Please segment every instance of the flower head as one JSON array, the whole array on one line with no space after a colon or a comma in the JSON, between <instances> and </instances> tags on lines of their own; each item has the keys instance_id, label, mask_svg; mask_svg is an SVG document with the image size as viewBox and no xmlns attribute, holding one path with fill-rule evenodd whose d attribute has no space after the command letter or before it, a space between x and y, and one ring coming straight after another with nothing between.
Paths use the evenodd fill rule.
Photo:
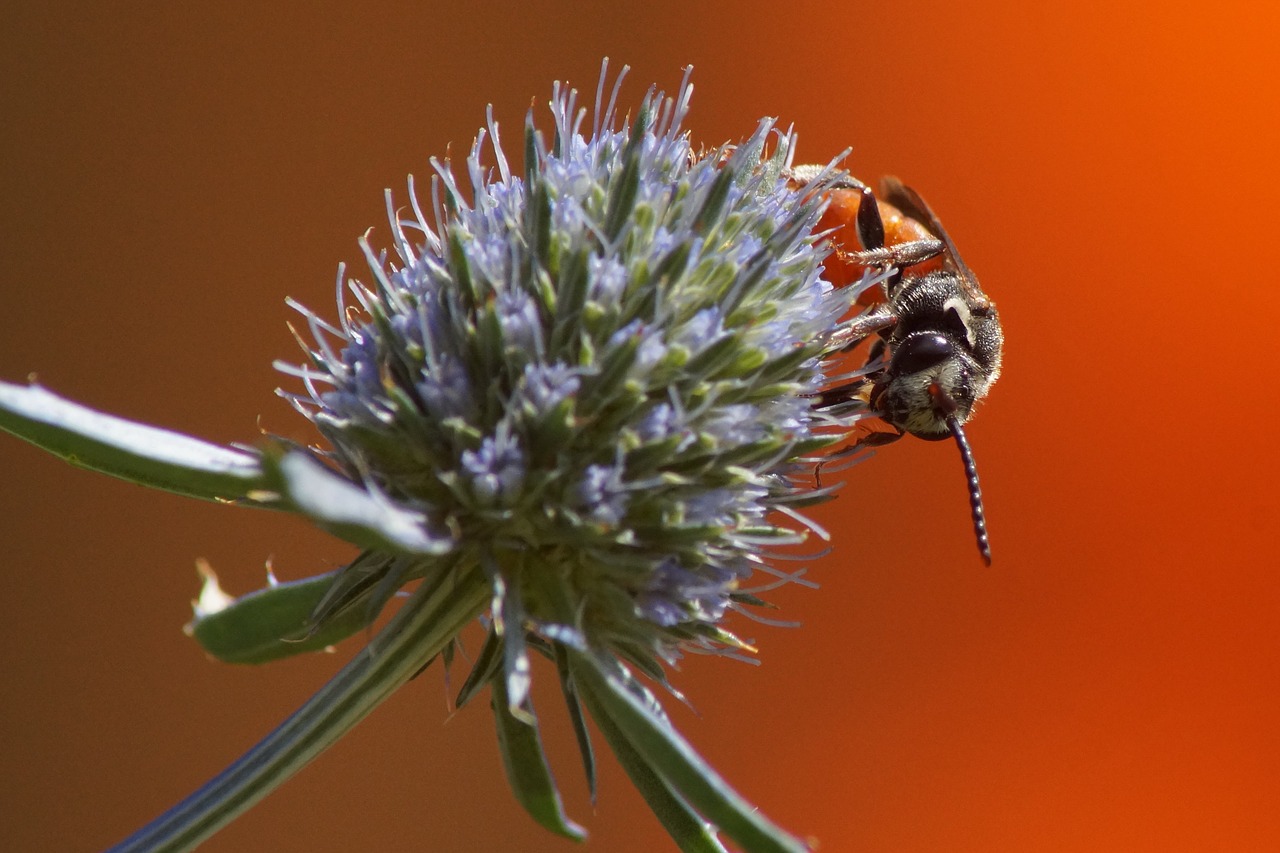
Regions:
<instances>
[{"instance_id":1,"label":"flower head","mask_svg":"<svg viewBox=\"0 0 1280 853\"><path fill-rule=\"evenodd\" d=\"M420 515L448 548L430 562L473 565L495 582L494 612L512 615L501 642L523 644L520 634L554 625L556 635L659 671L682 647L736 644L718 624L756 571L767 571L769 549L799 541L805 521L790 508L811 492L803 456L832 440L833 419L814 407L813 394L823 387L827 337L850 305L850 292L834 290L820 278L822 251L812 233L819 205L813 187L796 188L784 176L792 141L765 121L737 148L697 153L683 127L691 90L687 78L673 99L651 90L630 126L621 126L610 99L586 135L573 90L556 87L549 140L527 123L524 170L513 172L491 120L466 157L464 187L447 162L434 161L429 205L410 192L408 212L390 212L394 254L378 254L364 242L371 279L348 283L356 305L341 304L337 327L306 312L316 339L299 374L310 393L288 396L330 442L323 456L353 480Z\"/></svg>"},{"instance_id":2,"label":"flower head","mask_svg":"<svg viewBox=\"0 0 1280 853\"><path fill-rule=\"evenodd\" d=\"M216 594L204 595L191 633L227 661L260 662L328 644L359 630L408 582L421 581L384 629L312 700L222 775L124 843L129 850L198 843L323 749L438 655L450 661L460 628L480 616L488 636L458 694L460 706L489 686L508 777L520 801L543 825L576 838L582 831L564 815L542 753L530 692L533 654L552 660L591 780L595 769L584 717L589 713L624 767L683 849L718 849L716 826L748 850L802 849L733 792L681 739L637 673L665 685L665 667L684 650L733 653L750 649L721 624L727 612L764 603L756 594L799 577L770 566L776 550L801 542L813 527L800 510L829 495L813 481L814 455L842 440L868 407L856 394L824 394L850 378L830 375L835 354L852 339L846 317L857 294L875 280L838 290L822 279L823 235L814 233L829 173L801 185L789 168L793 137L765 120L739 145L696 151L684 127L691 91L687 76L672 99L650 89L634 118L623 120L600 86L590 128L571 88L554 89L549 135L525 123L523 169L512 169L491 117L459 171L437 160L425 200L410 183L407 209L395 209L389 193L390 252L378 252L363 240L369 278L347 281L340 267L337 323L299 306L311 332L303 365L279 365L303 387L282 394L317 427L328 446L306 449L278 439L257 453L218 447L84 410L39 390L0 386L0 425L102 470L190 495L293 510L366 550L334 574L269 588L229 604Z\"/></svg>"},{"instance_id":3,"label":"flower head","mask_svg":"<svg viewBox=\"0 0 1280 853\"><path fill-rule=\"evenodd\" d=\"M787 175L793 139L766 120L739 146L699 153L683 128L691 91L687 76L673 99L651 90L629 125L599 96L589 134L572 89L555 88L550 139L526 122L523 171L512 171L491 117L472 147L460 180L449 163L436 161L427 204L410 188L408 211L389 209L393 253L377 253L363 241L371 278L346 284L356 304L346 305L339 271L340 321L335 327L303 309L316 340L303 367L287 369L304 379L307 394L285 394L330 443L321 456L355 482L420 517L441 549L409 566L384 560L370 578L367 561L339 579L314 615L317 623L383 589L375 607L403 580L458 570L483 573L492 589L490 643L470 681L500 686L508 714L529 723L530 649L562 660L567 650L591 656L652 706L657 705L630 676L631 666L657 679L683 648L711 651L747 648L720 624L727 611L754 602L751 576L770 572L770 551L803 540L807 523L795 507L822 497L812 489L810 453L835 441L860 413L848 405L839 418L816 404L836 328L858 289L835 290L820 277L824 248L812 232L820 210L820 184L796 187Z\"/></svg>"}]
</instances>

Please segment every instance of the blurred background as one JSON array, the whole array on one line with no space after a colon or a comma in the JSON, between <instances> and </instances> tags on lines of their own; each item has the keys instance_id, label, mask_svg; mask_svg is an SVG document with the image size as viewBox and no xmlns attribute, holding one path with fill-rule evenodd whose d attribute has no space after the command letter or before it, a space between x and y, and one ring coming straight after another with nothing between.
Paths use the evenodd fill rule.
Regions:
<instances>
[{"instance_id":1,"label":"blurred background","mask_svg":"<svg viewBox=\"0 0 1280 853\"><path fill-rule=\"evenodd\" d=\"M1277 530L1275 213L1280 201L1280 10L1264 2L1055 4L904 2L695 4L651 2L387 3L115 9L106 4L7 4L0 17L0 378L39 381L74 400L220 442L255 440L259 427L306 438L306 426L274 393L273 358L295 359L286 295L330 315L336 264L360 261L357 236L385 226L382 190L428 174L429 156L465 152L490 103L512 142L531 103L543 112L554 79L594 92L602 56L633 66L622 100L634 106L650 81L674 90L685 64L694 64L693 138L709 146L748 135L763 114L799 128L801 161L825 161L851 145L850 169L864 178L897 173L928 197L1001 310L1007 335L1006 373L970 430L985 488L996 564L984 569L973 547L959 461L951 444L904 440L848 473L849 486L817 516L837 533L834 552L811 567L822 588L774 593L794 630L735 623L761 646L761 667L694 658L675 677L697 710L672 709L678 726L748 799L823 850L1271 850L1280 836ZM10 437L0 437L0 849L93 850L119 840L220 770L316 690L358 646L256 670L213 664L180 631L197 588L194 559L207 557L236 594L261 585L267 557L286 580L333 568L352 550L289 519L183 500L76 470ZM485 702L450 716L439 671L431 671L394 697L346 739L205 846L209 851L569 851L571 844L539 830L507 793ZM591 829L587 851L664 851L671 844L611 758L604 761L598 806L588 802L567 724L545 698L545 729L571 814Z\"/></svg>"}]
</instances>

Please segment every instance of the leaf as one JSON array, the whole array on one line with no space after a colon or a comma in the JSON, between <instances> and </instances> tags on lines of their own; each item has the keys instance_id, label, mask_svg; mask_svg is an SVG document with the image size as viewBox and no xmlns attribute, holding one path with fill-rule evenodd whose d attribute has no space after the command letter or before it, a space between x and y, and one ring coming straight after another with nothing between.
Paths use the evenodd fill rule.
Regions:
<instances>
[{"instance_id":1,"label":"leaf","mask_svg":"<svg viewBox=\"0 0 1280 853\"><path fill-rule=\"evenodd\" d=\"M460 689L455 702L456 707L463 708L483 686L488 685L498 671L502 661L502 644L494 626L490 624L485 642L473 666Z\"/></svg>"},{"instance_id":2,"label":"leaf","mask_svg":"<svg viewBox=\"0 0 1280 853\"><path fill-rule=\"evenodd\" d=\"M205 587L198 604L196 618L185 629L209 654L226 663L260 664L305 653L322 650L365 628L376 615L361 607L354 607L338 614L313 631L309 631L310 615L341 570L298 581L277 584L250 593L226 603L212 605L218 609L207 610L210 601L218 601L221 592L211 571L204 569Z\"/></svg>"},{"instance_id":3,"label":"leaf","mask_svg":"<svg viewBox=\"0 0 1280 853\"><path fill-rule=\"evenodd\" d=\"M301 451L281 452L274 450L262 456L269 489L276 491L289 508L309 518L319 526L339 537L365 548L391 551L399 553L438 555L449 553L455 547L452 538L433 535L427 531L427 518L420 513L400 508L389 499L359 486L316 461Z\"/></svg>"},{"instance_id":4,"label":"leaf","mask_svg":"<svg viewBox=\"0 0 1280 853\"><path fill-rule=\"evenodd\" d=\"M389 577L398 576L393 570L396 558L390 555L375 551L364 551L348 564L327 576L333 579L329 588L316 604L308 621L313 626L322 626L353 607L372 604L370 599ZM381 605L364 607L371 615L380 612Z\"/></svg>"},{"instance_id":5,"label":"leaf","mask_svg":"<svg viewBox=\"0 0 1280 853\"><path fill-rule=\"evenodd\" d=\"M622 731L589 691L583 691L582 695L599 728L622 767L664 827L684 853L725 853L725 849L716 836L714 828L699 816L655 771L633 746Z\"/></svg>"},{"instance_id":6,"label":"leaf","mask_svg":"<svg viewBox=\"0 0 1280 853\"><path fill-rule=\"evenodd\" d=\"M615 726L639 757L677 796L746 850L756 853L806 853L808 847L773 824L731 788L670 725L657 718L617 675L609 671L592 655L569 649L572 672L582 694L588 701L597 719L606 718Z\"/></svg>"},{"instance_id":7,"label":"leaf","mask_svg":"<svg viewBox=\"0 0 1280 853\"><path fill-rule=\"evenodd\" d=\"M544 755L531 702L528 698L521 707L521 718L511 712L512 697L507 690L505 677L499 674L491 681L493 689L492 702L498 740L509 783L517 799L537 822L545 828L574 840L583 840L586 836L585 830L565 815L560 797Z\"/></svg>"},{"instance_id":8,"label":"leaf","mask_svg":"<svg viewBox=\"0 0 1280 853\"><path fill-rule=\"evenodd\" d=\"M554 648L554 658L561 684L562 691L577 741L592 804L596 803L597 787L596 764L592 745L580 697L569 668L567 653L562 643L555 643Z\"/></svg>"},{"instance_id":9,"label":"leaf","mask_svg":"<svg viewBox=\"0 0 1280 853\"><path fill-rule=\"evenodd\" d=\"M504 687L509 712L519 719L525 714L524 707L532 685L531 666L527 651L525 623L519 573L513 573L509 578L495 577L493 581L501 607L495 610L495 627L502 639ZM533 726L534 722L530 715L528 722Z\"/></svg>"},{"instance_id":10,"label":"leaf","mask_svg":"<svg viewBox=\"0 0 1280 853\"><path fill-rule=\"evenodd\" d=\"M206 500L245 500L248 495L265 487L264 475L258 458L250 453L204 442L195 438L99 412L60 397L36 385L23 386L0 382L0 427L54 454L72 464L146 486Z\"/></svg>"},{"instance_id":11,"label":"leaf","mask_svg":"<svg viewBox=\"0 0 1280 853\"><path fill-rule=\"evenodd\" d=\"M479 570L451 571L437 583L420 585L365 650L355 655L342 670L299 709L239 759L185 799L111 849L115 853L149 853L192 850L219 829L259 801L348 732L456 638L458 631L482 612L490 598L490 588Z\"/></svg>"}]
</instances>

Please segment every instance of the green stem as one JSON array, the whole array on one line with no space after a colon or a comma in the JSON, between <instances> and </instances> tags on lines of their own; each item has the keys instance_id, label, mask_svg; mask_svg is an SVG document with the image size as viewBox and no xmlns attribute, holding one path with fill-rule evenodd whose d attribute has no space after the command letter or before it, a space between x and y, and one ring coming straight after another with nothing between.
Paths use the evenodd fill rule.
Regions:
<instances>
[{"instance_id":1,"label":"green stem","mask_svg":"<svg viewBox=\"0 0 1280 853\"><path fill-rule=\"evenodd\" d=\"M446 575L436 583L421 586L380 633L327 684L275 730L200 789L113 848L108 853L136 853L156 851L185 851L193 848L256 803L334 743L446 647L460 629L489 604L491 592L483 574L473 566Z\"/></svg>"}]
</instances>

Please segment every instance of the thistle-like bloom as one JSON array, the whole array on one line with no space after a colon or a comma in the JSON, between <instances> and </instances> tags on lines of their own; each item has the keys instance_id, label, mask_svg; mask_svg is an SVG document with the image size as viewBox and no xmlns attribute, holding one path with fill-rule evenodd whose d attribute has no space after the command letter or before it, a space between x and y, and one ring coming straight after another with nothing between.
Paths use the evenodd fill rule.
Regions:
<instances>
[{"instance_id":1,"label":"thistle-like bloom","mask_svg":"<svg viewBox=\"0 0 1280 853\"><path fill-rule=\"evenodd\" d=\"M815 206L781 177L786 137L771 160L760 161L772 128L767 121L736 151L698 157L681 129L690 90L686 83L673 101L650 93L631 129L616 129L610 107L585 139L572 93L557 88L553 101L554 130L549 145L528 125L524 174L513 174L491 122L466 159L470 188L461 188L446 163L436 163L428 214L410 188L411 218L391 212L395 257L378 256L364 243L373 281L349 283L359 307L341 307L338 327L304 310L316 343L296 371L310 393L286 396L317 426L333 450L320 454L352 481L421 518L430 557L365 565L340 580L319 614L349 605L386 576L385 593L407 576L479 570L493 587L494 642L500 646L511 708L517 714L527 698L526 637L628 660L656 674L680 647L737 645L718 625L754 571L767 567L766 549L798 541L792 507L809 489L796 483L797 458L828 442L819 434L831 419L814 411L811 393L822 386L822 342L849 304L822 282L812 236ZM494 170L483 165L485 141L493 143Z\"/></svg>"},{"instance_id":2,"label":"thistle-like bloom","mask_svg":"<svg viewBox=\"0 0 1280 853\"><path fill-rule=\"evenodd\" d=\"M686 77L674 99L650 91L633 120L623 122L601 87L590 127L571 90L556 87L548 137L526 123L523 170L512 169L491 119L466 158L464 181L437 161L427 199L410 187L407 208L397 211L388 193L392 253L379 253L362 241L370 272L366 283L338 276L339 309L336 323L300 307L311 333L302 365L280 367L302 387L282 394L317 427L328 446L304 449L276 439L256 455L191 443L192 456L160 458L154 436L137 436L131 466L108 460L95 467L190 494L295 510L366 550L334 575L272 587L228 605L208 586L192 630L208 650L225 659L258 662L326 645L367 625L404 585L418 582L391 622L324 690L240 762L121 847L178 849L204 837L316 754L437 655L451 661L458 629L479 616L488 636L459 692L459 706L489 686L508 775L517 796L539 822L570 837L583 834L565 815L543 758L530 693L534 656L546 657L563 688L591 783L595 770L584 717L589 713L632 778L683 849L718 849L717 828L748 850L803 849L730 790L675 732L643 679L666 686L665 667L684 651L751 652L721 624L726 612L763 603L756 594L797 577L770 566L776 550L799 543L812 528L799 509L828 495L813 482L814 455L840 441L865 410L857 399L822 405L842 323L859 288L835 290L821 279L822 239L814 233L825 177L801 187L788 179L792 139L764 120L741 145L699 153L683 129L691 88ZM99 423L71 425L70 405L22 388L59 413L62 442L41 442L68 454L66 435L112 445ZM230 805L228 791L253 791ZM23 423L51 423L27 412Z\"/></svg>"}]
</instances>

